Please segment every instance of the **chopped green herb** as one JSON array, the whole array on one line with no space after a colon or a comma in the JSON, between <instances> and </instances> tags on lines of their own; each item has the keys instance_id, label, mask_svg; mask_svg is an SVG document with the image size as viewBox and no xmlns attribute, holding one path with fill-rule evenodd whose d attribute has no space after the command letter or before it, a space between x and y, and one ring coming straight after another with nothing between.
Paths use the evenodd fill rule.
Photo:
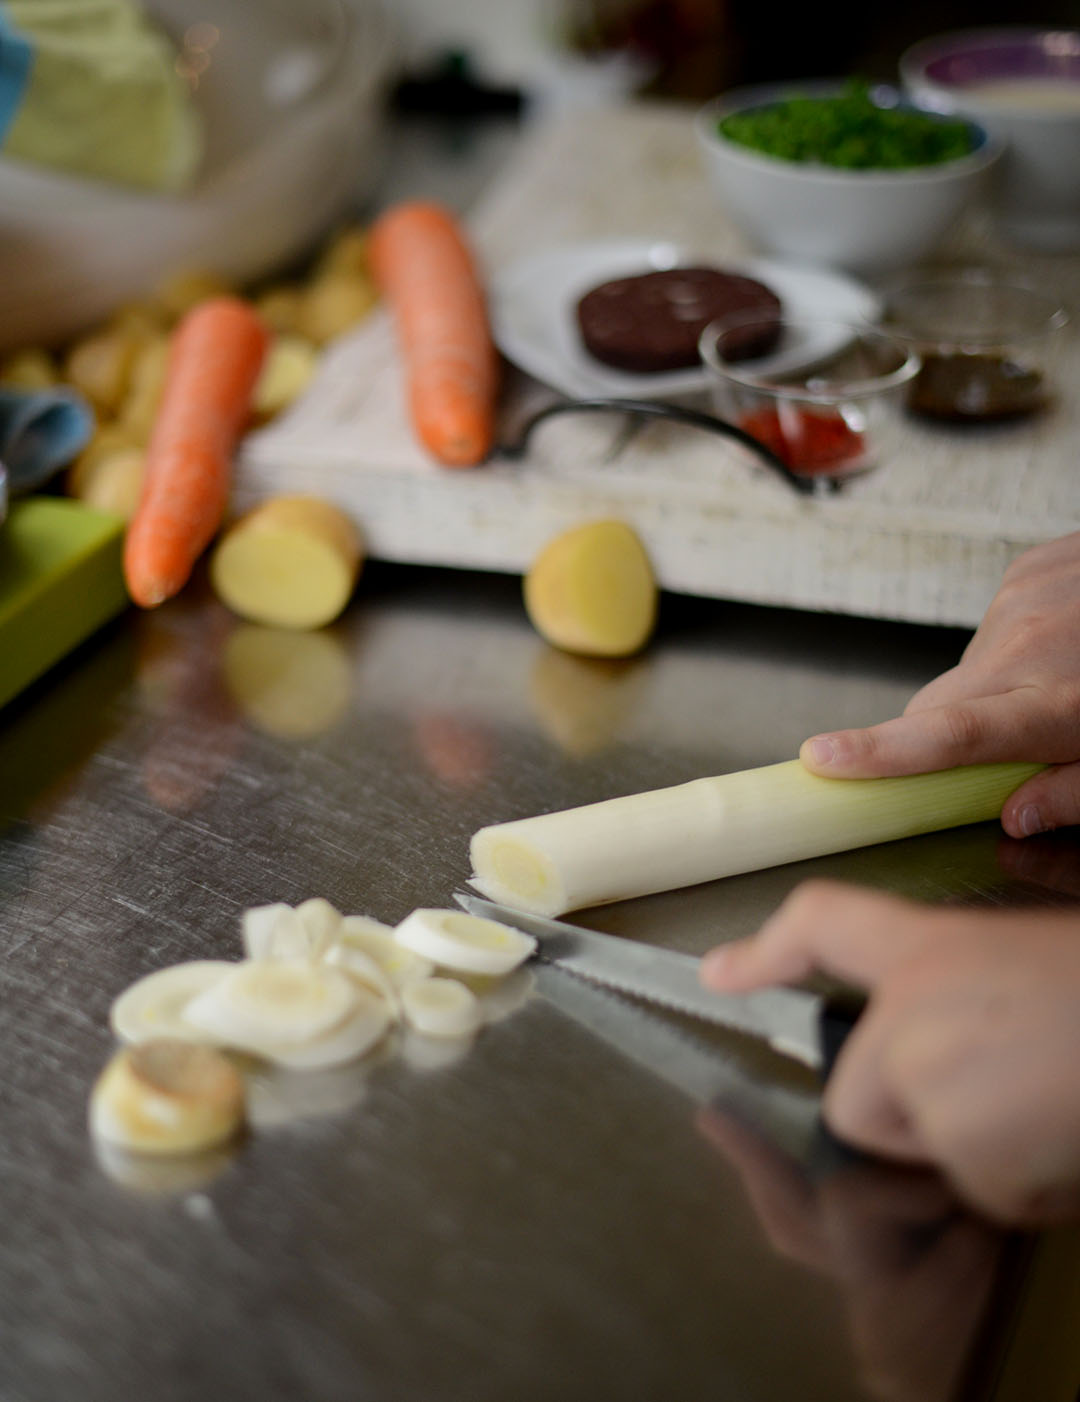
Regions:
<instances>
[{"instance_id":1,"label":"chopped green herb","mask_svg":"<svg viewBox=\"0 0 1080 1402\"><path fill-rule=\"evenodd\" d=\"M943 119L902 106L885 107L875 104L866 83L852 83L841 95L826 97L797 96L725 117L717 126L725 138L777 158L799 162L813 162L846 169L899 169L936 164L969 154L975 145L971 127L963 120Z\"/></svg>"}]
</instances>

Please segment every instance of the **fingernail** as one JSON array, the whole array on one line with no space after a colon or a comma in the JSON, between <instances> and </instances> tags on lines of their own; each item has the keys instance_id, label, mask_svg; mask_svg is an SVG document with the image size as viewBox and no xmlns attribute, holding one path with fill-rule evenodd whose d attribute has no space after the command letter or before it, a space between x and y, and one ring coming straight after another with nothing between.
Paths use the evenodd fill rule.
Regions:
<instances>
[{"instance_id":1,"label":"fingernail","mask_svg":"<svg viewBox=\"0 0 1080 1402\"><path fill-rule=\"evenodd\" d=\"M817 736L807 742L807 752L814 765L827 766L834 762L837 754L837 747L833 739L829 736Z\"/></svg>"},{"instance_id":2,"label":"fingernail","mask_svg":"<svg viewBox=\"0 0 1080 1402\"><path fill-rule=\"evenodd\" d=\"M1022 807L1018 815L1018 823L1020 830L1024 836L1031 836L1045 831L1046 827L1038 808L1033 804L1029 804Z\"/></svg>"}]
</instances>

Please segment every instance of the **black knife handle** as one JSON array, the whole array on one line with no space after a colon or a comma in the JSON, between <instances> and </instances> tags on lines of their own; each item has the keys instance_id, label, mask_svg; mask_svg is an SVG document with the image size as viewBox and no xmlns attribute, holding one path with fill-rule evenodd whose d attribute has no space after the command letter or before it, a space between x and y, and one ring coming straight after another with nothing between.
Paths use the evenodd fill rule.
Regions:
<instances>
[{"instance_id":1,"label":"black knife handle","mask_svg":"<svg viewBox=\"0 0 1080 1402\"><path fill-rule=\"evenodd\" d=\"M849 1035L857 1023L866 1005L866 999L853 992L841 992L828 995L822 1005L819 1023L819 1034L822 1053L821 1079L824 1084L831 1075L836 1061Z\"/></svg>"}]
</instances>

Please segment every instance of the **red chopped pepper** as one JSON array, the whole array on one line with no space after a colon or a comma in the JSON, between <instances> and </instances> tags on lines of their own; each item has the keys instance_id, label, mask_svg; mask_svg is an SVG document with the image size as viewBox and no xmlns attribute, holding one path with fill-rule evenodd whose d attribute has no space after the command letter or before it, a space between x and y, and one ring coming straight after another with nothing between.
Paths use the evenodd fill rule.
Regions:
<instances>
[{"instance_id":1,"label":"red chopped pepper","mask_svg":"<svg viewBox=\"0 0 1080 1402\"><path fill-rule=\"evenodd\" d=\"M863 434L851 428L840 413L834 410L813 411L785 404L781 409L769 407L756 410L741 417L738 425L775 453L792 471L807 474L830 474L852 469L865 456L865 439Z\"/></svg>"}]
</instances>

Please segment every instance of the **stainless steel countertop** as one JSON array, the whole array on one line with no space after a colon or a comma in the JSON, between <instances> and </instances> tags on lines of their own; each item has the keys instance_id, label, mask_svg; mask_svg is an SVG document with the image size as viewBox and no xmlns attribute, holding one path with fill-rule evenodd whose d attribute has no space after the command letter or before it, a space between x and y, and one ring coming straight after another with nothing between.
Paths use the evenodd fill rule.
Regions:
<instances>
[{"instance_id":1,"label":"stainless steel countertop","mask_svg":"<svg viewBox=\"0 0 1080 1402\"><path fill-rule=\"evenodd\" d=\"M108 1398L418 1402L718 1402L844 1402L989 1396L1025 1247L964 1212L935 1178L827 1155L805 1131L815 1089L800 1071L736 1039L709 1034L710 1053L729 1068L739 1113L712 1115L534 989L458 1058L398 1040L368 1062L321 1075L256 1079L256 1128L229 1158L144 1172L98 1157L84 1127L88 1089L111 1049L108 1004L131 980L174 961L239 954L238 914L248 905L320 895L392 923L416 905L445 905L468 874L467 838L484 823L786 758L815 729L882 719L959 654L963 634L668 598L650 650L625 664L582 661L549 650L526 623L516 579L372 566L344 620L319 634L275 635L229 618L201 582L155 613L127 615L0 715L0 1194L0 1395L8 1402L75 1402ZM696 953L748 931L810 870L948 900L1067 899L1079 851L1070 839L1010 843L988 826L857 852L584 913L584 923Z\"/></svg>"},{"instance_id":2,"label":"stainless steel countertop","mask_svg":"<svg viewBox=\"0 0 1080 1402\"><path fill-rule=\"evenodd\" d=\"M7 711L0 727L0 852L4 1234L0 1257L0 1392L8 1402L104 1397L310 1399L831 1399L950 1397L1006 1246L1005 1238L960 1211L937 1184L864 1163L810 1172L753 1118L705 1122L695 1104L534 993L451 1065L412 1064L397 1045L369 1064L260 1089L261 1116L301 1110L293 1122L259 1128L207 1181L132 1181L98 1161L84 1127L88 1087L112 1047L105 1019L111 998L137 976L181 959L238 954L238 913L249 904L317 895L392 922L417 904L445 904L467 874L467 837L488 821L783 758L813 729L885 716L959 651L961 635L666 598L657 640L641 659L614 665L552 653L527 625L514 579L372 566L347 617L321 634L273 635L230 619L200 585L155 613L128 616ZM949 899L999 898L1018 847L978 827L587 912L586 923L695 952L749 929L809 869ZM813 1093L785 1063L720 1037L736 1078ZM1052 841L1024 849L1026 895L1054 886L1077 852Z\"/></svg>"}]
</instances>

